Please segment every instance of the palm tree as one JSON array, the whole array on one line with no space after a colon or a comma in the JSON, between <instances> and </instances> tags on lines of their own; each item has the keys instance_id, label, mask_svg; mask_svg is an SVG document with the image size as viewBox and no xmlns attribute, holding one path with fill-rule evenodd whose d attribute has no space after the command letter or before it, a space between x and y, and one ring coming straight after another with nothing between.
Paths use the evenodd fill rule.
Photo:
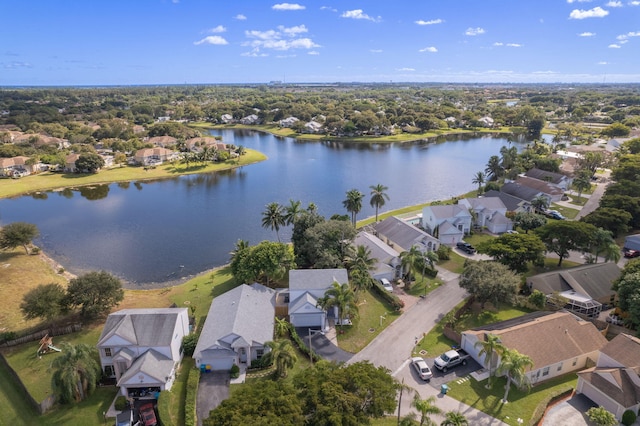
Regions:
<instances>
[{"instance_id":1,"label":"palm tree","mask_svg":"<svg viewBox=\"0 0 640 426\"><path fill-rule=\"evenodd\" d=\"M61 344L62 353L51 363L54 372L52 378L52 387L55 395L60 403L79 402L92 393L95 388L101 373L101 368L99 364L96 360L96 349L92 346L85 344L72 345L66 342Z\"/></svg>"},{"instance_id":2,"label":"palm tree","mask_svg":"<svg viewBox=\"0 0 640 426\"><path fill-rule=\"evenodd\" d=\"M230 257L230 262L234 262L233 261L240 252L248 248L249 248L249 242L246 240L238 239L236 243L235 244L234 250L230 252L231 258Z\"/></svg>"},{"instance_id":3,"label":"palm tree","mask_svg":"<svg viewBox=\"0 0 640 426\"><path fill-rule=\"evenodd\" d=\"M427 425L435 425L437 424L428 416L442 413L442 410L438 408L435 404L436 399L434 395L426 399L422 399L419 394L416 393L412 402L411 405L416 408L420 415L420 426Z\"/></svg>"},{"instance_id":4,"label":"palm tree","mask_svg":"<svg viewBox=\"0 0 640 426\"><path fill-rule=\"evenodd\" d=\"M266 228L270 228L276 231L278 242L280 242L279 234L278 232L281 226L283 226L287 223L283 212L282 206L276 202L271 203L267 204L265 210L262 214L262 227Z\"/></svg>"},{"instance_id":5,"label":"palm tree","mask_svg":"<svg viewBox=\"0 0 640 426\"><path fill-rule=\"evenodd\" d=\"M509 170L515 165L518 154L516 147L508 147L504 146L500 149L501 159L501 164L504 170Z\"/></svg>"},{"instance_id":6,"label":"palm tree","mask_svg":"<svg viewBox=\"0 0 640 426\"><path fill-rule=\"evenodd\" d=\"M412 246L409 251L405 251L400 254L401 263L403 270L408 269L409 277L408 281L411 282L411 274L415 274L416 269L420 267L423 260L423 255L417 246Z\"/></svg>"},{"instance_id":7,"label":"palm tree","mask_svg":"<svg viewBox=\"0 0 640 426\"><path fill-rule=\"evenodd\" d=\"M486 180L486 176L485 175L482 171L478 171L475 175L472 181L473 184L477 184L478 185L477 196L481 195L481 191L482 187Z\"/></svg>"},{"instance_id":8,"label":"palm tree","mask_svg":"<svg viewBox=\"0 0 640 426\"><path fill-rule=\"evenodd\" d=\"M549 204L549 200L546 196L542 195L538 195L533 199L531 200L531 204L534 208L536 211L541 212L548 208Z\"/></svg>"},{"instance_id":9,"label":"palm tree","mask_svg":"<svg viewBox=\"0 0 640 426\"><path fill-rule=\"evenodd\" d=\"M358 245L355 249L351 246L349 246L347 256L345 257L345 261L347 268L350 272L354 270L359 270L367 272L375 268L376 262L377 264L377 259L371 257L371 250L367 247L363 245Z\"/></svg>"},{"instance_id":10,"label":"palm tree","mask_svg":"<svg viewBox=\"0 0 640 426\"><path fill-rule=\"evenodd\" d=\"M500 158L496 155L490 157L485 169L485 172L490 181L495 181L503 175L504 170L501 164Z\"/></svg>"},{"instance_id":11,"label":"palm tree","mask_svg":"<svg viewBox=\"0 0 640 426\"><path fill-rule=\"evenodd\" d=\"M439 426L469 426L469 421L463 414L459 412L450 411L445 414L445 420Z\"/></svg>"},{"instance_id":12,"label":"palm tree","mask_svg":"<svg viewBox=\"0 0 640 426\"><path fill-rule=\"evenodd\" d=\"M379 221L378 220L378 212L379 208L385 206L385 200L389 200L389 196L385 192L389 188L381 184L380 184L370 186L371 191L370 196L371 194L370 205L375 208L375 222Z\"/></svg>"},{"instance_id":13,"label":"palm tree","mask_svg":"<svg viewBox=\"0 0 640 426\"><path fill-rule=\"evenodd\" d=\"M574 179L573 183L574 189L575 187L578 191L578 198L581 198L582 192L591 188L591 183L590 178L587 174L583 173L580 173L579 176Z\"/></svg>"},{"instance_id":14,"label":"palm tree","mask_svg":"<svg viewBox=\"0 0 640 426\"><path fill-rule=\"evenodd\" d=\"M613 241L612 241L602 247L603 251L605 262L613 261L612 262L616 263L620 260L621 254L620 247Z\"/></svg>"},{"instance_id":15,"label":"palm tree","mask_svg":"<svg viewBox=\"0 0 640 426\"><path fill-rule=\"evenodd\" d=\"M286 225L292 225L300 214L302 213L301 202L290 199L289 201L289 205L285 207L285 213L284 217L285 219Z\"/></svg>"},{"instance_id":16,"label":"palm tree","mask_svg":"<svg viewBox=\"0 0 640 426\"><path fill-rule=\"evenodd\" d=\"M352 317L357 316L358 308L356 301L356 295L348 283L338 284L340 283L334 281L331 288L325 292L325 297L318 301L319 305L323 308L328 310L330 308L335 306L338 310L338 316L341 325L347 316Z\"/></svg>"},{"instance_id":17,"label":"palm tree","mask_svg":"<svg viewBox=\"0 0 640 426\"><path fill-rule=\"evenodd\" d=\"M526 368L533 368L533 361L529 356L519 353L516 349L510 350L508 349L502 352L501 362L497 370L497 374L505 374L507 378L507 383L505 387L505 393L503 398L503 402L507 403L508 394L510 390L510 386L512 382L521 388L523 387L530 388L531 385L528 377L526 374Z\"/></svg>"},{"instance_id":18,"label":"palm tree","mask_svg":"<svg viewBox=\"0 0 640 426\"><path fill-rule=\"evenodd\" d=\"M479 357L484 356L484 363L489 369L489 376L486 388L488 389L492 387L492 378L493 374L492 370L494 362L494 354L501 355L507 349L502 344L499 336L492 334L485 334L485 340L478 340L474 345L474 347L482 347L478 354Z\"/></svg>"},{"instance_id":19,"label":"palm tree","mask_svg":"<svg viewBox=\"0 0 640 426\"><path fill-rule=\"evenodd\" d=\"M343 205L348 212L351 213L353 226L355 227L357 214L361 211L362 205L362 200L364 197L363 193L356 189L352 189L346 192L346 199L343 201Z\"/></svg>"},{"instance_id":20,"label":"palm tree","mask_svg":"<svg viewBox=\"0 0 640 426\"><path fill-rule=\"evenodd\" d=\"M289 323L285 320L287 319L275 317L275 334L278 338L286 336L286 335L289 331Z\"/></svg>"},{"instance_id":21,"label":"palm tree","mask_svg":"<svg viewBox=\"0 0 640 426\"><path fill-rule=\"evenodd\" d=\"M291 343L291 341L287 339L280 339L282 340L271 341L266 343L266 346L271 349L265 356L268 362L274 363L276 367L276 372L275 370L276 377L285 378L287 375L287 370L293 367L298 360L295 349Z\"/></svg>"}]
</instances>

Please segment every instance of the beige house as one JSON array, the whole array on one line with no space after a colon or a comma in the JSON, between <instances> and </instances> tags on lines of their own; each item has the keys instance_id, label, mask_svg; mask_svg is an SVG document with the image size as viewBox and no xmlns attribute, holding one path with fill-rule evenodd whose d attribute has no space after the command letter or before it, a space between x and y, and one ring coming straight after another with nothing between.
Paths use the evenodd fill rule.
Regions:
<instances>
[{"instance_id":1,"label":"beige house","mask_svg":"<svg viewBox=\"0 0 640 426\"><path fill-rule=\"evenodd\" d=\"M0 176L10 177L13 176L17 176L19 177L28 175L37 170L36 165L28 165L27 163L30 157L22 156L15 156L17 157L5 158L0 158Z\"/></svg>"},{"instance_id":2,"label":"beige house","mask_svg":"<svg viewBox=\"0 0 640 426\"><path fill-rule=\"evenodd\" d=\"M462 333L461 347L467 351L479 364L484 365L485 356L480 356L481 346L476 346L476 342L485 340L487 335L492 334L498 336L501 342L506 348L515 350L530 357L534 365L527 375L533 384L585 368L589 360L593 364L598 357L599 351L607 342L602 333L590 322L583 320L569 312L536 312L512 319L466 331ZM501 359L495 355L493 362L494 369L498 367Z\"/></svg>"},{"instance_id":3,"label":"beige house","mask_svg":"<svg viewBox=\"0 0 640 426\"><path fill-rule=\"evenodd\" d=\"M136 163L146 166L150 166L159 165L166 161L172 161L177 159L177 153L171 150L164 148L147 148L136 151L134 159Z\"/></svg>"},{"instance_id":4,"label":"beige house","mask_svg":"<svg viewBox=\"0 0 640 426\"><path fill-rule=\"evenodd\" d=\"M640 408L640 339L626 334L620 334L601 348L596 366L578 373L578 382L576 388L576 393L583 394L597 404L615 415L617 419L621 420L623 414L627 409L637 413Z\"/></svg>"}]
</instances>

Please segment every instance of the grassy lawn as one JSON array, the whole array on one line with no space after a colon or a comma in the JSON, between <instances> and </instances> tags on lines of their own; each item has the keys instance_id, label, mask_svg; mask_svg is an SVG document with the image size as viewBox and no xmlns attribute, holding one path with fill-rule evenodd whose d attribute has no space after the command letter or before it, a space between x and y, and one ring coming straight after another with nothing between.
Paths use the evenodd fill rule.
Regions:
<instances>
[{"instance_id":1,"label":"grassy lawn","mask_svg":"<svg viewBox=\"0 0 640 426\"><path fill-rule=\"evenodd\" d=\"M177 162L160 165L154 169L146 170L142 167L133 167L127 166L105 169L93 174L66 174L45 172L40 174L28 176L18 179L3 179L0 189L0 198L9 197L31 192L71 187L109 183L123 181L136 181L172 177L183 174L205 173L229 169L266 160L266 156L258 151L247 149L246 154L238 159L229 160L223 163L216 164L198 165L191 164L187 167Z\"/></svg>"},{"instance_id":2,"label":"grassy lawn","mask_svg":"<svg viewBox=\"0 0 640 426\"><path fill-rule=\"evenodd\" d=\"M476 246L480 243L495 238L495 236L482 232L474 232L473 235L465 236L464 241Z\"/></svg>"},{"instance_id":3,"label":"grassy lawn","mask_svg":"<svg viewBox=\"0 0 640 426\"><path fill-rule=\"evenodd\" d=\"M0 252L0 288L0 298L3 302L3 307L0 311L0 332L22 330L37 325L40 320L26 320L19 308L25 293L41 284L57 283L66 288L67 282L63 276L56 274L38 255L27 255L22 247L12 250Z\"/></svg>"},{"instance_id":4,"label":"grassy lawn","mask_svg":"<svg viewBox=\"0 0 640 426\"><path fill-rule=\"evenodd\" d=\"M518 317L530 312L531 311L521 308L507 305L501 306L497 309L491 309L487 304L487 308L479 312L471 312L462 316L459 322L456 326L456 330L463 330L513 318ZM455 342L445 337L442 333L444 324L440 322L428 333L424 337L419 343L416 349L417 353L421 350L426 350L429 357L434 357L449 350ZM454 312L464 305L464 300L453 309Z\"/></svg>"},{"instance_id":5,"label":"grassy lawn","mask_svg":"<svg viewBox=\"0 0 640 426\"><path fill-rule=\"evenodd\" d=\"M436 277L436 278L423 277L419 271L417 274L416 281L414 281L408 291L404 290L410 295L415 296L427 295L434 290L444 282Z\"/></svg>"},{"instance_id":6,"label":"grassy lawn","mask_svg":"<svg viewBox=\"0 0 640 426\"><path fill-rule=\"evenodd\" d=\"M574 209L553 203L549 209L556 210L559 212L568 219L575 219L580 210L581 209ZM555 220L553 219L548 219L551 220Z\"/></svg>"},{"instance_id":7,"label":"grassy lawn","mask_svg":"<svg viewBox=\"0 0 640 426\"><path fill-rule=\"evenodd\" d=\"M358 303L359 315L353 322L353 326L347 326L343 327L343 333L338 332L339 347L349 352L355 353L359 351L375 338L381 331L398 317L399 313L394 311L376 294L370 290L360 294ZM381 316L387 318L381 320Z\"/></svg>"},{"instance_id":8,"label":"grassy lawn","mask_svg":"<svg viewBox=\"0 0 640 426\"><path fill-rule=\"evenodd\" d=\"M95 392L87 399L77 404L69 404L61 407L40 417L37 424L48 425L83 426L89 425L110 424L114 424L114 419L105 419L103 415L107 410L117 394L117 389L113 387L105 387L103 388L97 388Z\"/></svg>"},{"instance_id":9,"label":"grassy lawn","mask_svg":"<svg viewBox=\"0 0 640 426\"><path fill-rule=\"evenodd\" d=\"M576 386L577 378L576 374L567 374L566 376L550 380L531 388L530 392L519 390L512 385L508 397L508 403L504 404L500 401L504 395L506 379L502 377L494 380L493 388L489 390L485 388L486 381L478 382L471 378L461 383L454 381L450 382L448 395L462 402L488 414L510 425L519 426L518 418L524 419L527 425L538 405L547 401L549 396L561 393Z\"/></svg>"},{"instance_id":10,"label":"grassy lawn","mask_svg":"<svg viewBox=\"0 0 640 426\"><path fill-rule=\"evenodd\" d=\"M450 254L450 259L448 260L438 262L438 266L439 266L452 272L459 274L463 272L464 266L464 262L468 259L452 251Z\"/></svg>"},{"instance_id":11,"label":"grassy lawn","mask_svg":"<svg viewBox=\"0 0 640 426\"><path fill-rule=\"evenodd\" d=\"M22 395L17 392L15 386L13 379L9 372L4 366L4 364L0 364L0 413L2 413L2 420L3 424L7 424L19 426L28 426L38 423L38 416L34 411L31 406Z\"/></svg>"}]
</instances>

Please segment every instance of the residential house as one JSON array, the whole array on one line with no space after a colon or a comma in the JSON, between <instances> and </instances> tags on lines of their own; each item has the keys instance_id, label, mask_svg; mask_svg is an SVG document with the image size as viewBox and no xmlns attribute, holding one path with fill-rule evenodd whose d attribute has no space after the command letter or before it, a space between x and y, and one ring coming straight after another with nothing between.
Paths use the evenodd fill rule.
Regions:
<instances>
[{"instance_id":1,"label":"residential house","mask_svg":"<svg viewBox=\"0 0 640 426\"><path fill-rule=\"evenodd\" d=\"M258 116L256 114L252 114L247 116L240 119L240 123L246 125L248 125L259 124L260 120Z\"/></svg>"},{"instance_id":2,"label":"residential house","mask_svg":"<svg viewBox=\"0 0 640 426\"><path fill-rule=\"evenodd\" d=\"M521 212L527 212L531 211L531 204L527 201L500 191L493 190L489 190L483 194L483 197L488 198L499 198L503 203L506 207L508 212L512 212L516 213Z\"/></svg>"},{"instance_id":3,"label":"residential house","mask_svg":"<svg viewBox=\"0 0 640 426\"><path fill-rule=\"evenodd\" d=\"M564 174L551 172L543 170L536 168L532 168L525 173L524 176L546 182L550 183L566 192L570 188L572 183L572 179Z\"/></svg>"},{"instance_id":4,"label":"residential house","mask_svg":"<svg viewBox=\"0 0 640 426\"><path fill-rule=\"evenodd\" d=\"M414 246L418 248L421 252L432 251L436 251L440 245L440 241L436 238L419 228L397 217L391 216L373 225L374 233L381 241L389 246L399 253L410 250Z\"/></svg>"},{"instance_id":5,"label":"residential house","mask_svg":"<svg viewBox=\"0 0 640 426\"><path fill-rule=\"evenodd\" d=\"M65 158L65 162L64 171L70 173L75 173L77 168L75 162L79 159L80 155L81 154L74 153L67 155Z\"/></svg>"},{"instance_id":6,"label":"residential house","mask_svg":"<svg viewBox=\"0 0 640 426\"><path fill-rule=\"evenodd\" d=\"M152 144L157 147L165 148L176 145L178 140L174 137L166 135L162 136L158 136L152 137L147 140L147 144L148 143Z\"/></svg>"},{"instance_id":7,"label":"residential house","mask_svg":"<svg viewBox=\"0 0 640 426\"><path fill-rule=\"evenodd\" d=\"M323 124L313 120L308 122L304 124L305 132L310 133L320 133L323 127Z\"/></svg>"},{"instance_id":8,"label":"residential house","mask_svg":"<svg viewBox=\"0 0 640 426\"><path fill-rule=\"evenodd\" d=\"M0 158L0 176L9 177L20 177L28 175L35 171L39 170L36 165L31 165L27 164L29 157L23 156L15 156L17 157L5 158Z\"/></svg>"},{"instance_id":9,"label":"residential house","mask_svg":"<svg viewBox=\"0 0 640 426\"><path fill-rule=\"evenodd\" d=\"M115 379L122 395L126 396L171 389L175 377L176 369L183 356L181 349L183 337L189 333L188 309L184 308L154 308L152 309L124 309L109 315L97 344L101 366L105 376Z\"/></svg>"},{"instance_id":10,"label":"residential house","mask_svg":"<svg viewBox=\"0 0 640 426\"><path fill-rule=\"evenodd\" d=\"M146 166L151 166L160 165L166 161L172 161L176 159L178 155L174 151L164 148L144 148L137 151L134 156L134 161L138 164Z\"/></svg>"},{"instance_id":11,"label":"residential house","mask_svg":"<svg viewBox=\"0 0 640 426\"><path fill-rule=\"evenodd\" d=\"M324 330L329 327L329 318L336 319L338 310L334 309L328 312L318 306L318 299L324 297L327 290L331 288L334 282L341 284L348 283L348 275L346 269L307 269L303 270L289 270L289 297L288 312L291 324L297 327L316 327Z\"/></svg>"},{"instance_id":12,"label":"residential house","mask_svg":"<svg viewBox=\"0 0 640 426\"><path fill-rule=\"evenodd\" d=\"M471 229L472 216L467 207L459 204L452 204L448 205L433 205L424 207L422 217L422 225L425 230L432 235L436 236L442 243L450 246L454 246L463 239L465 235L469 233Z\"/></svg>"},{"instance_id":13,"label":"residential house","mask_svg":"<svg viewBox=\"0 0 640 426\"><path fill-rule=\"evenodd\" d=\"M293 124L299 121L300 120L296 117L291 116L289 117L288 117L279 121L279 126L282 127L290 128Z\"/></svg>"},{"instance_id":14,"label":"residential house","mask_svg":"<svg viewBox=\"0 0 640 426\"><path fill-rule=\"evenodd\" d=\"M228 124L233 122L234 120L232 115L230 114L223 114L222 116L221 114L220 121L224 124Z\"/></svg>"},{"instance_id":15,"label":"residential house","mask_svg":"<svg viewBox=\"0 0 640 426\"><path fill-rule=\"evenodd\" d=\"M565 308L574 312L596 318L602 310L603 304L613 304L616 294L612 289L612 284L621 275L621 269L614 263L609 262L605 263L587 264L571 268L544 273L529 277L525 280L530 290L537 290L549 297L556 295L564 297L567 301Z\"/></svg>"},{"instance_id":16,"label":"residential house","mask_svg":"<svg viewBox=\"0 0 640 426\"><path fill-rule=\"evenodd\" d=\"M193 355L197 368L204 364L208 370L229 370L234 364L239 366L242 362L250 365L252 361L259 359L269 350L264 344L273 340L275 317L275 291L260 284L255 283L251 285L243 284L215 298L210 307Z\"/></svg>"},{"instance_id":17,"label":"residential house","mask_svg":"<svg viewBox=\"0 0 640 426\"><path fill-rule=\"evenodd\" d=\"M494 120L493 118L488 116L485 116L478 119L478 121L482 126L486 128L490 128L494 126Z\"/></svg>"},{"instance_id":18,"label":"residential house","mask_svg":"<svg viewBox=\"0 0 640 426\"><path fill-rule=\"evenodd\" d=\"M465 207L474 213L475 217L472 216L473 226L477 228L485 228L490 232L496 234L504 233L513 229L513 222L506 217L507 208L500 198L496 197L483 197L479 198L469 198L459 200L458 205Z\"/></svg>"},{"instance_id":19,"label":"residential house","mask_svg":"<svg viewBox=\"0 0 640 426\"><path fill-rule=\"evenodd\" d=\"M525 201L530 204L533 200L539 196L542 196L546 198L549 204L550 204L552 200L550 196L539 190L516 182L506 182L500 189L500 191L507 194Z\"/></svg>"},{"instance_id":20,"label":"residential house","mask_svg":"<svg viewBox=\"0 0 640 426\"><path fill-rule=\"evenodd\" d=\"M468 330L462 333L461 347L467 351L479 364L484 365L486 355L480 356L481 345L476 346L477 342L485 340L488 334L496 335L503 346L530 357L534 365L526 374L532 384L585 368L588 361L594 363L598 356L598 352L607 342L604 336L593 324L565 311L555 312L538 311L512 319ZM493 367L497 368L500 363L500 356L494 356Z\"/></svg>"},{"instance_id":21,"label":"residential house","mask_svg":"<svg viewBox=\"0 0 640 426\"><path fill-rule=\"evenodd\" d=\"M389 280L393 280L400 275L401 261L398 252L390 246L378 238L371 234L363 231L358 233L355 238L354 243L354 247L363 246L370 250L371 256L376 262L373 269L369 272L373 279L378 279L385 278Z\"/></svg>"},{"instance_id":22,"label":"residential house","mask_svg":"<svg viewBox=\"0 0 640 426\"><path fill-rule=\"evenodd\" d=\"M515 181L515 183L537 190L541 194L546 196L553 202L561 200L565 192L562 188L555 185L549 182L544 181L532 178L525 176L519 176Z\"/></svg>"},{"instance_id":23,"label":"residential house","mask_svg":"<svg viewBox=\"0 0 640 426\"><path fill-rule=\"evenodd\" d=\"M640 339L623 333L618 335L600 349L600 353L595 366L578 373L578 382L576 388L576 393L585 395L596 404L603 407L608 411L614 414L619 422L627 409L637 413L640 408Z\"/></svg>"},{"instance_id":24,"label":"residential house","mask_svg":"<svg viewBox=\"0 0 640 426\"><path fill-rule=\"evenodd\" d=\"M206 147L213 149L218 149L218 145L219 141L213 137L194 137L196 138L191 138L185 141L185 145L188 150L192 152L201 152Z\"/></svg>"}]
</instances>

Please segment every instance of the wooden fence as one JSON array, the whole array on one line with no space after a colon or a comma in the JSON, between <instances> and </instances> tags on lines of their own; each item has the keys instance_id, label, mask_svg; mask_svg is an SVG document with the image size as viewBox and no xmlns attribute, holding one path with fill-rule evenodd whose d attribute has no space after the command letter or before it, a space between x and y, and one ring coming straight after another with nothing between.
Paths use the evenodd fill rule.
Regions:
<instances>
[{"instance_id":1,"label":"wooden fence","mask_svg":"<svg viewBox=\"0 0 640 426\"><path fill-rule=\"evenodd\" d=\"M25 343L42 339L47 333L50 336L58 336L72 333L81 330L82 326L81 324L73 324L68 326L62 327L55 327L47 329L42 330L31 334L23 336L7 342L3 343L0 347L6 347L13 346Z\"/></svg>"}]
</instances>

